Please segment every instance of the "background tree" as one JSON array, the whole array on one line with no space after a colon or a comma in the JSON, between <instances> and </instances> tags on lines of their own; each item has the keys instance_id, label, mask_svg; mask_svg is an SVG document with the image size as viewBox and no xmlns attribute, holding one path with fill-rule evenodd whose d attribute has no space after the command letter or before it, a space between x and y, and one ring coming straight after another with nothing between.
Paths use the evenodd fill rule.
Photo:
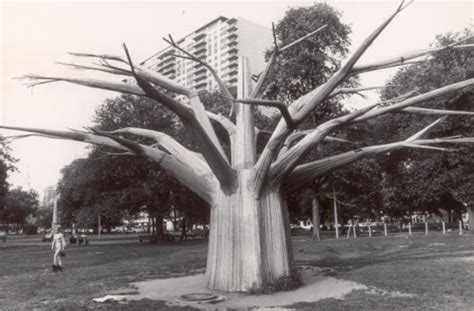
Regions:
<instances>
[{"instance_id":1,"label":"background tree","mask_svg":"<svg viewBox=\"0 0 474 311\"><path fill-rule=\"evenodd\" d=\"M16 161L12 156L6 138L0 135L0 223L6 222L5 207L7 200L7 196L9 188L9 185L7 181L8 173L13 171L16 169L14 165Z\"/></svg>"},{"instance_id":2,"label":"background tree","mask_svg":"<svg viewBox=\"0 0 474 311\"><path fill-rule=\"evenodd\" d=\"M276 24L275 33L281 44L285 46L321 27L326 27L325 31L321 32L316 36L312 36L290 49L284 50L276 56L275 65L270 69L266 96L271 99L279 98L285 102L290 102L302 96L328 80L332 74L340 67L341 61L347 54L350 43L349 35L351 31L350 27L339 20L341 15L336 9L325 3L316 3L308 7L288 8L283 19ZM334 105L326 104L324 108L334 110ZM267 53L267 59L274 52L270 49ZM318 109L317 113L324 113L324 109Z\"/></svg>"},{"instance_id":3,"label":"background tree","mask_svg":"<svg viewBox=\"0 0 474 311\"><path fill-rule=\"evenodd\" d=\"M351 31L350 26L342 23L340 19L341 14L332 7L325 3L316 3L311 6L288 9L283 19L276 24L275 34L283 47L321 27L327 28L317 36L311 36L306 40L276 55L274 64L268 74L265 97L271 99L278 99L286 103L290 103L328 80L333 72L339 68L342 60L346 55L350 44L349 35ZM316 180L309 188L293 195L292 202L289 212L294 220L311 219L315 222L320 222L318 209L314 205L319 203L317 195L324 184ZM347 112L341 103L341 95L323 102L318 109L312 112L311 116L298 127L303 130L312 128L327 121L337 115ZM324 146L320 146L316 152L311 152L304 158L305 162L317 159L319 152L326 147L335 152L334 146L325 144ZM348 86L356 84L357 79L353 78L344 83ZM319 238L319 231L313 229L314 236ZM273 50L268 50L267 58L271 57ZM278 115L274 118L273 127L278 121ZM314 216L310 213L315 210Z\"/></svg>"},{"instance_id":4,"label":"background tree","mask_svg":"<svg viewBox=\"0 0 474 311\"><path fill-rule=\"evenodd\" d=\"M4 212L4 216L7 224L11 225L15 225L17 235L21 229L22 230L25 224L28 217L34 215L39 205L38 194L32 190L25 191L20 186L9 191L7 195L5 207Z\"/></svg>"},{"instance_id":5,"label":"background tree","mask_svg":"<svg viewBox=\"0 0 474 311\"><path fill-rule=\"evenodd\" d=\"M47 230L51 228L52 222L53 213L52 209L48 208L38 208L35 214L35 219L34 224L43 229Z\"/></svg>"},{"instance_id":6,"label":"background tree","mask_svg":"<svg viewBox=\"0 0 474 311\"><path fill-rule=\"evenodd\" d=\"M392 215L401 216L412 213L416 211L440 214L440 210L453 211L459 220L463 209L463 203L474 209L474 196L472 180L474 180L474 164L473 147L469 145L456 146L457 151L443 153L423 152L411 150L407 152L396 151L378 161L385 171L386 202L388 210ZM406 67L400 70L386 83L400 85L399 88L384 89L381 96L385 99L393 98L410 90L416 89L420 92L426 92L438 88L446 83L453 83L474 78L474 54L472 50L458 49L448 49L432 56L429 60ZM429 122L429 118L411 114L397 114L390 117L382 116L382 122L373 124L375 131L379 134L378 141L396 140L414 130L416 124ZM465 135L473 136L472 118L460 115L453 115L446 119L432 132L431 137ZM430 107L447 110L466 110L471 109L474 98L474 93L470 88L453 95L440 97L435 101L430 103ZM437 36L433 46L437 47L449 45L463 38L472 36L472 32L467 30L462 33L450 33ZM473 40L469 39L464 44L472 44Z\"/></svg>"},{"instance_id":7,"label":"background tree","mask_svg":"<svg viewBox=\"0 0 474 311\"><path fill-rule=\"evenodd\" d=\"M409 94L391 101L392 105L375 109L379 103L337 116L306 133L303 138L293 145L285 144L298 127L326 100L338 94L357 91L343 87L351 76L365 72L404 64L414 57L426 55L427 51L419 51L365 65L356 64L359 59L390 22L408 6L403 3L379 26L326 82L294 101L287 107L283 103L260 99L263 83L275 57L270 57L267 68L261 75L256 85L252 85L252 75L245 57L239 59L238 99L233 98L214 69L179 46L170 38L166 40L184 57L200 63L212 73L229 103L235 103L236 111L235 123L221 115L206 111L196 92L177 84L155 72L134 63L130 54L124 45L125 57L109 55L76 54L77 56L92 57L105 60L92 69L111 73L134 77L138 85L88 79L39 76L26 76L33 84L63 81L147 97L166 107L178 117L186 129L193 134L199 153L188 149L165 133L143 129L123 128L108 132L92 129L88 131L59 131L5 126L1 128L21 130L62 138L88 142L113 148L153 160L211 206L208 258L206 270L209 288L233 291L248 291L291 276L292 254L289 232L288 214L285 197L291 192L346 165L366 157L403 148L435 148L431 145L474 142L474 138L444 137L437 139L421 139L422 135L441 121L437 121L407 138L400 141L356 148L350 151L302 164L305 156L327 138L330 133L355 123L369 120L385 114L396 112L429 101L442 95L472 86L474 79L452 84L418 95ZM283 116L260 154L257 156L254 105L272 105L278 107ZM230 158L226 153L212 126L210 119L220 123L229 136L230 148ZM188 102L180 102L160 91L159 87L188 98ZM155 141L150 145L125 137L125 133ZM277 44L274 50L275 55L287 48ZM428 51L434 53L445 49L457 47L452 45ZM430 109L417 108L426 113L435 113Z\"/></svg>"}]
</instances>

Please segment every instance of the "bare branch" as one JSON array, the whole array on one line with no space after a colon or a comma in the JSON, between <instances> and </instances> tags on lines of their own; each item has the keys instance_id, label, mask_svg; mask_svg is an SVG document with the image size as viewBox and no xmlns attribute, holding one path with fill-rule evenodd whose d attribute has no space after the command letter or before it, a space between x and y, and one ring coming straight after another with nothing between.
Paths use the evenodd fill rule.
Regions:
<instances>
[{"instance_id":1,"label":"bare branch","mask_svg":"<svg viewBox=\"0 0 474 311\"><path fill-rule=\"evenodd\" d=\"M400 149L405 147L414 148L420 148L443 151L454 151L453 149L445 148L436 148L438 147L428 146L432 144L449 143L474 143L474 137L469 137L465 138L442 138L434 139L416 140L411 142L407 141L402 141L383 145L371 146L358 149L301 165L295 168L295 170L285 178L282 187L285 191L291 192L311 182L316 178L324 176L337 169L361 159L389 151Z\"/></svg>"},{"instance_id":2,"label":"bare branch","mask_svg":"<svg viewBox=\"0 0 474 311\"><path fill-rule=\"evenodd\" d=\"M412 143L417 140L424 134L428 131L446 118L447 117L444 117L440 118L412 136L405 140L405 142L410 143Z\"/></svg>"},{"instance_id":3,"label":"bare branch","mask_svg":"<svg viewBox=\"0 0 474 311\"><path fill-rule=\"evenodd\" d=\"M327 27L327 25L324 25L308 34L303 37L296 40L284 46L279 48L277 46L271 55L269 60L266 65L263 72L258 76L257 84L254 88L251 95L248 97L253 98L259 98L262 92L262 88L266 78L275 60L275 58L278 53L277 51L281 52L292 47L301 42L309 38L315 34L318 33Z\"/></svg>"},{"instance_id":4,"label":"bare branch","mask_svg":"<svg viewBox=\"0 0 474 311\"><path fill-rule=\"evenodd\" d=\"M141 96L146 96L145 92L140 87L136 85L98 80L77 78L46 77L34 75L27 75L16 79L23 80L27 80L31 82L30 85L33 86L46 83L49 83L62 81L85 86L95 88L116 91L122 93L131 94ZM223 116L216 115L210 112L206 112L206 115L210 118L220 123L227 131L229 135L233 134L233 129L235 126L232 122ZM166 107L177 114L177 110L186 111L191 118L193 113L191 107L185 104L178 102L171 98L166 103L172 102L172 104ZM142 72L140 69L138 72Z\"/></svg>"},{"instance_id":5,"label":"bare branch","mask_svg":"<svg viewBox=\"0 0 474 311\"><path fill-rule=\"evenodd\" d=\"M77 78L53 77L42 76L36 75L25 75L16 79L20 80L24 80L28 82L28 87L36 86L47 83L58 82L62 81L80 85L95 88L106 90L116 91L122 93L144 96L146 94L138 86L124 83L120 83L100 80Z\"/></svg>"},{"instance_id":6,"label":"bare branch","mask_svg":"<svg viewBox=\"0 0 474 311\"><path fill-rule=\"evenodd\" d=\"M460 90L464 88L472 86L474 83L474 79L469 79L464 81L448 85L428 92L423 94L406 99L398 103L391 106L381 108L373 111L356 119L355 122L365 121L371 119L389 112L397 112L408 107L432 100L442 95L452 92Z\"/></svg>"},{"instance_id":7,"label":"bare branch","mask_svg":"<svg viewBox=\"0 0 474 311\"><path fill-rule=\"evenodd\" d=\"M71 63L57 62L55 63L62 65L78 70L91 70L103 72L118 75L130 75L130 72L126 70L120 70L118 67L114 68L109 68L88 66L75 64Z\"/></svg>"},{"instance_id":8,"label":"bare branch","mask_svg":"<svg viewBox=\"0 0 474 311\"><path fill-rule=\"evenodd\" d=\"M410 3L405 6L403 0L401 4L394 13L371 34L363 42L349 58L339 71L338 71L324 84L315 90L309 98L308 102L304 101L304 105L292 116L297 122L301 122L314 110L316 106L323 102L342 81L351 74L352 68L359 59L380 34L396 16L399 13L407 7Z\"/></svg>"},{"instance_id":9,"label":"bare branch","mask_svg":"<svg viewBox=\"0 0 474 311\"><path fill-rule=\"evenodd\" d=\"M172 92L189 96L192 94L192 91L178 84L174 81L151 70L143 66L135 64L134 67L137 75L149 82L162 87ZM126 60L120 56L110 55L97 54L85 53L69 53L72 55L79 57L86 57L99 58L104 62L100 65L105 68L114 69L121 69L118 67L112 66L107 63L107 60L117 61L124 64L128 64Z\"/></svg>"},{"instance_id":10,"label":"bare branch","mask_svg":"<svg viewBox=\"0 0 474 311\"><path fill-rule=\"evenodd\" d=\"M266 78L275 60L276 55L274 52L270 57L263 71L259 76L257 83L253 89L251 95L248 97L253 98L258 98L260 97L263 90L262 89Z\"/></svg>"},{"instance_id":11,"label":"bare branch","mask_svg":"<svg viewBox=\"0 0 474 311\"><path fill-rule=\"evenodd\" d=\"M464 48L470 48L474 46L474 45L470 44L466 45L459 45L474 36L468 36L458 41L448 45L439 47L435 47L406 53L402 55L390 58L367 64L356 66L352 69L352 74L359 74L365 72L373 71L392 67L402 65L410 64L410 60L424 56L437 53L448 49L455 48L459 49Z\"/></svg>"},{"instance_id":12,"label":"bare branch","mask_svg":"<svg viewBox=\"0 0 474 311\"><path fill-rule=\"evenodd\" d=\"M312 134L308 135L286 153L271 166L269 175L272 181L278 181L295 168L297 161L303 157L308 151L321 141L324 136L337 127L346 124L363 121L370 119L385 113L399 110L409 106L417 104L437 97L446 93L464 88L474 83L474 79L446 86L442 88L404 100L391 106L385 107L377 110L369 111L378 104L369 106L362 110L357 111L351 114L327 122L317 127ZM404 98L408 95L404 94L400 98ZM417 133L419 136L425 132ZM394 100L397 101L400 97ZM412 142L407 140L407 143ZM417 139L417 137L411 139ZM409 92L413 93L414 91Z\"/></svg>"},{"instance_id":13,"label":"bare branch","mask_svg":"<svg viewBox=\"0 0 474 311\"><path fill-rule=\"evenodd\" d=\"M131 127L127 127L108 132L104 132L110 134L129 134L141 137L149 138L155 140L159 146L165 149L168 153L172 155L177 159L182 162L192 166L195 170L199 171L200 175L205 175L212 174L212 172L208 165L204 160L201 154L190 151L170 136L162 132L139 128Z\"/></svg>"},{"instance_id":14,"label":"bare branch","mask_svg":"<svg viewBox=\"0 0 474 311\"><path fill-rule=\"evenodd\" d=\"M132 141L110 135L106 133L95 131L96 133L83 132L79 131L62 131L42 129L7 126L0 126L3 129L15 130L35 133L57 138L84 142L109 147L136 154L142 155L160 164L162 168L169 172L186 186L208 202L212 202L217 180L212 175L204 176L197 174L195 170L186 163L176 160L176 158L161 150L138 144Z\"/></svg>"},{"instance_id":15,"label":"bare branch","mask_svg":"<svg viewBox=\"0 0 474 311\"><path fill-rule=\"evenodd\" d=\"M275 185L279 184L281 180L295 168L299 160L303 158L308 152L318 144L332 131L351 122L358 117L365 114L380 104L378 103L373 104L340 117L328 121L318 126L307 135L272 164L269 173L269 178L274 186Z\"/></svg>"},{"instance_id":16,"label":"bare branch","mask_svg":"<svg viewBox=\"0 0 474 311\"><path fill-rule=\"evenodd\" d=\"M457 115L474 116L474 112L466 111L445 110L437 109L422 108L416 107L409 107L402 109L398 112L414 114L429 115Z\"/></svg>"},{"instance_id":17,"label":"bare branch","mask_svg":"<svg viewBox=\"0 0 474 311\"><path fill-rule=\"evenodd\" d=\"M116 61L126 64L127 64L126 60L119 56L107 54L101 54L87 53L69 52L70 55L78 57L87 57L104 59Z\"/></svg>"},{"instance_id":18,"label":"bare branch","mask_svg":"<svg viewBox=\"0 0 474 311\"><path fill-rule=\"evenodd\" d=\"M352 55L341 68L341 69L337 72L324 84L291 104L289 109L293 119L298 126L320 103L324 102L327 98L342 81L350 75L354 65L372 43L388 25L394 19L396 15L406 8L411 2L405 5L403 0L401 4L394 13L371 34L366 39L362 44ZM272 160L286 138L291 132L284 123L279 122L272 136L265 147L256 165L256 169L260 179L265 179L270 167Z\"/></svg>"},{"instance_id":19,"label":"bare branch","mask_svg":"<svg viewBox=\"0 0 474 311\"><path fill-rule=\"evenodd\" d=\"M264 106L277 108L281 113L286 122L287 122L288 128L292 128L293 126L293 121L290 115L286 106L283 102L271 100L270 100L246 98L244 99L230 99L234 102L246 104L251 105Z\"/></svg>"},{"instance_id":20,"label":"bare branch","mask_svg":"<svg viewBox=\"0 0 474 311\"><path fill-rule=\"evenodd\" d=\"M159 92L146 81L137 76L137 82L146 94L149 97L162 104L176 114L187 128L193 133L201 151L212 170L221 184L225 188L231 188L234 186L235 178L234 173L228 162L220 144L216 145L212 138L196 117L194 113L185 106L165 94ZM213 131L216 140L218 139Z\"/></svg>"},{"instance_id":21,"label":"bare branch","mask_svg":"<svg viewBox=\"0 0 474 311\"><path fill-rule=\"evenodd\" d=\"M281 160L287 153L288 152L295 141L306 136L310 134L314 131L314 129L310 129L308 130L296 132L288 136L282 148L281 148L277 158L277 161ZM353 145L357 145L356 143L351 141L335 137L330 136L326 136L322 141L323 143L326 142L331 142L344 143Z\"/></svg>"},{"instance_id":22,"label":"bare branch","mask_svg":"<svg viewBox=\"0 0 474 311\"><path fill-rule=\"evenodd\" d=\"M135 156L135 154L131 152L120 152L122 153L114 152L107 152L104 154L111 156Z\"/></svg>"},{"instance_id":23,"label":"bare branch","mask_svg":"<svg viewBox=\"0 0 474 311\"><path fill-rule=\"evenodd\" d=\"M320 27L304 36L278 49L280 53L287 49L292 47L297 44L307 39L317 33L318 33L323 30L328 26L326 25L324 25Z\"/></svg>"},{"instance_id":24,"label":"bare branch","mask_svg":"<svg viewBox=\"0 0 474 311\"><path fill-rule=\"evenodd\" d=\"M392 87L401 87L401 85L385 85L383 86L374 86L366 87L346 88L338 88L333 91L328 97L329 98L344 94L359 93L359 92L368 91Z\"/></svg>"}]
</instances>

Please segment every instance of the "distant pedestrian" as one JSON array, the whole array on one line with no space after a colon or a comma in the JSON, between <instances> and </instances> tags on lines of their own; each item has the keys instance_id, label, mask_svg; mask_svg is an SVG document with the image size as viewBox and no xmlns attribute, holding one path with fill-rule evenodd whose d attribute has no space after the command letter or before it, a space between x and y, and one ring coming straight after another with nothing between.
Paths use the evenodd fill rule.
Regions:
<instances>
[{"instance_id":1,"label":"distant pedestrian","mask_svg":"<svg viewBox=\"0 0 474 311\"><path fill-rule=\"evenodd\" d=\"M54 253L53 258L53 262L52 271L54 272L58 271L62 271L63 267L62 259L61 257L65 256L64 250L66 245L66 241L62 232L62 228L58 227L53 235L52 240L52 244L51 248Z\"/></svg>"},{"instance_id":2,"label":"distant pedestrian","mask_svg":"<svg viewBox=\"0 0 474 311\"><path fill-rule=\"evenodd\" d=\"M80 235L79 244L84 243L84 245L87 245L89 243L88 238L85 232L84 232Z\"/></svg>"}]
</instances>

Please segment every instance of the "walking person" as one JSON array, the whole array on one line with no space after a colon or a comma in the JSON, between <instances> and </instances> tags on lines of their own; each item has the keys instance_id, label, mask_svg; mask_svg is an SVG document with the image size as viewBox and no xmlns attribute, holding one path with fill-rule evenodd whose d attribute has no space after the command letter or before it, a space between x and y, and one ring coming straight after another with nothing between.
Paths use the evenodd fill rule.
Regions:
<instances>
[{"instance_id":1,"label":"walking person","mask_svg":"<svg viewBox=\"0 0 474 311\"><path fill-rule=\"evenodd\" d=\"M62 271L63 267L62 260L61 256L62 257L65 255L64 250L66 245L66 241L62 232L62 228L58 227L55 234L53 235L51 248L54 253L53 258L53 262L52 271L54 272L58 271Z\"/></svg>"}]
</instances>

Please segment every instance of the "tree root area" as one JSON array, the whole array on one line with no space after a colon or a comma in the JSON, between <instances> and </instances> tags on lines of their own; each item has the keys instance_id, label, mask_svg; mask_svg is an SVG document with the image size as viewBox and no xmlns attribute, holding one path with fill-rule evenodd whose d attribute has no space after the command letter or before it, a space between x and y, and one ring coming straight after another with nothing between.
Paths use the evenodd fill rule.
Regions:
<instances>
[{"instance_id":1,"label":"tree root area","mask_svg":"<svg viewBox=\"0 0 474 311\"><path fill-rule=\"evenodd\" d=\"M290 305L302 302L306 302L310 303L329 298L343 299L345 295L355 290L369 290L367 286L356 282L338 279L323 274L320 268L314 267L303 267L299 269L303 285L294 290L262 295L250 295L246 293L236 292L224 292L206 289L206 278L204 274L198 274L190 276L166 279L161 279L132 283L133 287L137 288L138 294L127 296L127 300L135 300L148 299L165 301L168 306L188 306L204 310L222 310L228 308L237 309L279 307ZM194 294L210 294L224 299L206 301L188 301L180 297L184 295Z\"/></svg>"}]
</instances>

